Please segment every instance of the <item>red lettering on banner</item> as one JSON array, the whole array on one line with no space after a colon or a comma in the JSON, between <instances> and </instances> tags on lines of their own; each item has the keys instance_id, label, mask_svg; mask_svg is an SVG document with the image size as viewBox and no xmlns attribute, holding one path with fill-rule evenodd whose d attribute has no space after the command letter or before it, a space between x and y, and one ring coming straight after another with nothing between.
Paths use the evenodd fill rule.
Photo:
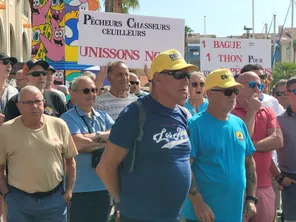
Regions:
<instances>
[{"instance_id":1,"label":"red lettering on banner","mask_svg":"<svg viewBox=\"0 0 296 222\"><path fill-rule=\"evenodd\" d=\"M149 60L152 61L156 56L160 54L160 52L149 51L145 51L145 61Z\"/></svg>"},{"instance_id":2,"label":"red lettering on banner","mask_svg":"<svg viewBox=\"0 0 296 222\"><path fill-rule=\"evenodd\" d=\"M124 60L139 60L140 56L140 54L139 50L118 49L112 48L102 48L85 46L85 47L80 46L80 55L84 57L88 57L105 58L115 59Z\"/></svg>"},{"instance_id":3,"label":"red lettering on banner","mask_svg":"<svg viewBox=\"0 0 296 222\"><path fill-rule=\"evenodd\" d=\"M239 41L221 41L215 40L214 43L214 48L226 48L237 49L241 49L241 42Z\"/></svg>"},{"instance_id":4,"label":"red lettering on banner","mask_svg":"<svg viewBox=\"0 0 296 222\"><path fill-rule=\"evenodd\" d=\"M232 74L236 75L234 74L240 74L241 68L230 68L230 72L231 70Z\"/></svg>"},{"instance_id":5,"label":"red lettering on banner","mask_svg":"<svg viewBox=\"0 0 296 222\"><path fill-rule=\"evenodd\" d=\"M235 63L242 62L242 55L218 55L220 63L221 62L231 62Z\"/></svg>"}]
</instances>

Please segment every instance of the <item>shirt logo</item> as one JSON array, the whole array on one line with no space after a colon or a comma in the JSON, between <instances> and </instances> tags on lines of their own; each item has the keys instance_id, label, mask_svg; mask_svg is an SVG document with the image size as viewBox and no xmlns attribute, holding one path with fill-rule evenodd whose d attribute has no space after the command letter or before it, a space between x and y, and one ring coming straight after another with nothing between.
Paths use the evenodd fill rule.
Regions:
<instances>
[{"instance_id":1,"label":"shirt logo","mask_svg":"<svg viewBox=\"0 0 296 222\"><path fill-rule=\"evenodd\" d=\"M182 144L190 140L188 138L187 132L185 129L181 129L179 126L176 133L167 132L167 129L165 128L162 129L160 133L158 133L153 136L153 140L157 143L164 141L167 142L161 148L161 149L168 148L166 149L171 149L178 145Z\"/></svg>"},{"instance_id":2,"label":"shirt logo","mask_svg":"<svg viewBox=\"0 0 296 222\"><path fill-rule=\"evenodd\" d=\"M234 134L236 134L237 139L241 141L241 143L244 139L243 133L239 131L238 131Z\"/></svg>"}]
</instances>

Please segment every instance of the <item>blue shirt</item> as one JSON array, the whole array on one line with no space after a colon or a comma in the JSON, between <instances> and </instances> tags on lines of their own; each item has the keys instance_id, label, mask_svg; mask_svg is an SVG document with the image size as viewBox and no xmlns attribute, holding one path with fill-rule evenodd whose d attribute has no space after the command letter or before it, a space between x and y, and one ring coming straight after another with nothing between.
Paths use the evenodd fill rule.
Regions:
<instances>
[{"instance_id":1,"label":"blue shirt","mask_svg":"<svg viewBox=\"0 0 296 222\"><path fill-rule=\"evenodd\" d=\"M112 128L109 140L113 143L130 151L124 161L121 176L120 198L121 202L120 207L120 213L126 217L134 219L151 221L156 222L177 222L179 217L180 210L189 190L190 182L190 164L189 160L191 147L187 132L187 118L180 108L171 109L163 106L151 97L151 94L138 99L143 103L146 113L146 119L144 127L144 135L142 141L137 145L136 152L135 169L132 173L128 173L131 165L132 149L138 134L138 111L135 104L131 104L122 111Z\"/></svg>"},{"instance_id":2,"label":"blue shirt","mask_svg":"<svg viewBox=\"0 0 296 222\"><path fill-rule=\"evenodd\" d=\"M224 121L216 119L206 111L205 111L189 119L190 140L192 147L191 157L195 159L192 165L192 169L199 189L202 197L212 210L215 216L215 222L238 222L242 221L244 192L246 187L246 179L245 160L246 156L250 156L255 150L247 130L245 123L239 118L231 114L228 115L228 120ZM198 221L191 203L187 197L182 213L184 217L190 220Z\"/></svg>"},{"instance_id":3,"label":"blue shirt","mask_svg":"<svg viewBox=\"0 0 296 222\"><path fill-rule=\"evenodd\" d=\"M110 129L114 122L109 115L102 111L95 111L93 108L93 120L83 111L77 106L64 113L61 117L67 124L70 130L71 135L76 134L89 134L88 128L82 118L84 118L92 132L102 131L106 131ZM80 153L75 157L76 163L76 180L75 185L73 191L74 193L81 192L91 192L95 191L106 190L101 180L97 175L94 168L91 167L92 155L91 153ZM100 122L103 129L101 129L99 122Z\"/></svg>"},{"instance_id":4,"label":"blue shirt","mask_svg":"<svg viewBox=\"0 0 296 222\"><path fill-rule=\"evenodd\" d=\"M191 115L194 116L196 114L206 110L208 106L208 99L205 98L203 103L199 105L198 110L197 112L195 108L196 107L194 107L189 103L189 99L187 99L185 104L184 107L187 108Z\"/></svg>"}]
</instances>

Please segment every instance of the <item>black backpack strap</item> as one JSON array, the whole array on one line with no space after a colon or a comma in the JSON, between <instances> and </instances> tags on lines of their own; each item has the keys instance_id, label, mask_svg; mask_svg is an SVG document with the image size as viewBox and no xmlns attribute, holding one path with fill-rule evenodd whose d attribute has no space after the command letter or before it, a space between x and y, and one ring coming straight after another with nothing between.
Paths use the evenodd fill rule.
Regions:
<instances>
[{"instance_id":1,"label":"black backpack strap","mask_svg":"<svg viewBox=\"0 0 296 222\"><path fill-rule=\"evenodd\" d=\"M132 162L130 168L129 173L131 173L134 171L136 156L136 149L139 141L140 142L141 142L143 137L143 130L146 119L146 112L144 108L143 103L140 101L138 100L133 103L136 105L138 112L138 134L133 146L132 151Z\"/></svg>"}]
</instances>

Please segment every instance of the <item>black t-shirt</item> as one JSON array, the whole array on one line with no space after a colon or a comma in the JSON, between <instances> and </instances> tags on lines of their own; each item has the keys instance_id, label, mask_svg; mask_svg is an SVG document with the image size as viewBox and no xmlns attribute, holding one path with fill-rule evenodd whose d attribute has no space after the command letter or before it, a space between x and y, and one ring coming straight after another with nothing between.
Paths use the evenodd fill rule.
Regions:
<instances>
[{"instance_id":1,"label":"black t-shirt","mask_svg":"<svg viewBox=\"0 0 296 222\"><path fill-rule=\"evenodd\" d=\"M44 107L44 114L46 114L51 116L60 117L63 113L67 111L67 109L63 101L60 96L60 95L55 92L49 91L44 91L43 95L45 100ZM16 105L18 100L18 94L14 96L7 102L4 113L5 117L5 121L7 121L15 118L21 115Z\"/></svg>"}]
</instances>

